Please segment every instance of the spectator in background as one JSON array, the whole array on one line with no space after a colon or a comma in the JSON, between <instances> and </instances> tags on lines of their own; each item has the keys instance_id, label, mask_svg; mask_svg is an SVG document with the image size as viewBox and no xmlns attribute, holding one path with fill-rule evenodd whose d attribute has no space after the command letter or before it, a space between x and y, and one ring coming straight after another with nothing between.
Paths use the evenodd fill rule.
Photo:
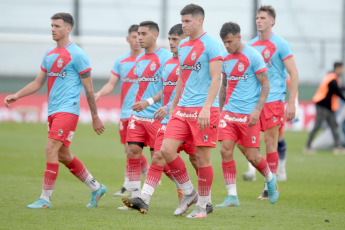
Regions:
<instances>
[{"instance_id":1,"label":"spectator in background","mask_svg":"<svg viewBox=\"0 0 345 230\"><path fill-rule=\"evenodd\" d=\"M311 147L311 143L316 133L319 129L323 121L326 120L331 130L333 136L334 142L334 146L333 153L338 154L345 153L341 146L339 135L337 129L338 125L336 119L335 113L339 108L338 98L340 97L345 102L345 98L340 90L340 81L339 76L343 74L343 63L339 62L335 62L333 71L328 73L324 78L320 84L315 94L312 99L316 106L316 117L314 127L310 133L304 153L309 154L314 154L315 152Z\"/></svg>"}]
</instances>

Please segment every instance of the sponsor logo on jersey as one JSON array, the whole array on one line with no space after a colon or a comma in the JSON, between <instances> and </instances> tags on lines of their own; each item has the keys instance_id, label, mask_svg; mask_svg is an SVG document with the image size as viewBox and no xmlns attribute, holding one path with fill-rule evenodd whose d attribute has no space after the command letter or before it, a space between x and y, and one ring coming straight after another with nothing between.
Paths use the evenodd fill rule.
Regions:
<instances>
[{"instance_id":1,"label":"sponsor logo on jersey","mask_svg":"<svg viewBox=\"0 0 345 230\"><path fill-rule=\"evenodd\" d=\"M63 59L61 58L60 57L57 63L57 67L60 68L63 66Z\"/></svg>"},{"instance_id":2,"label":"sponsor logo on jersey","mask_svg":"<svg viewBox=\"0 0 345 230\"><path fill-rule=\"evenodd\" d=\"M191 56L191 60L194 61L196 58L197 53L194 51L193 52Z\"/></svg>"},{"instance_id":3,"label":"sponsor logo on jersey","mask_svg":"<svg viewBox=\"0 0 345 230\"><path fill-rule=\"evenodd\" d=\"M176 86L177 85L177 81L173 82L175 81L169 81L171 80L164 82L163 83L163 87L170 86Z\"/></svg>"},{"instance_id":4,"label":"sponsor logo on jersey","mask_svg":"<svg viewBox=\"0 0 345 230\"><path fill-rule=\"evenodd\" d=\"M67 138L65 139L68 140L69 142L73 142L72 141L74 135L74 131L70 131L70 132Z\"/></svg>"},{"instance_id":5,"label":"sponsor logo on jersey","mask_svg":"<svg viewBox=\"0 0 345 230\"><path fill-rule=\"evenodd\" d=\"M135 129L135 121L134 120L130 120L129 124L128 125L128 129Z\"/></svg>"},{"instance_id":6,"label":"sponsor logo on jersey","mask_svg":"<svg viewBox=\"0 0 345 230\"><path fill-rule=\"evenodd\" d=\"M160 76L156 75L152 77L147 77L143 76L137 79L138 82L152 82L157 83L159 79L159 77Z\"/></svg>"},{"instance_id":7,"label":"sponsor logo on jersey","mask_svg":"<svg viewBox=\"0 0 345 230\"><path fill-rule=\"evenodd\" d=\"M244 70L244 64L243 63L239 63L238 67L238 71L243 72Z\"/></svg>"},{"instance_id":8,"label":"sponsor logo on jersey","mask_svg":"<svg viewBox=\"0 0 345 230\"><path fill-rule=\"evenodd\" d=\"M50 72L47 73L47 76L50 77L60 77L64 79L66 77L67 73L66 71L61 72L63 73L58 73L50 71Z\"/></svg>"},{"instance_id":9,"label":"sponsor logo on jersey","mask_svg":"<svg viewBox=\"0 0 345 230\"><path fill-rule=\"evenodd\" d=\"M229 81L234 81L243 80L247 80L249 76L250 75L246 74L243 76L228 76L227 79Z\"/></svg>"},{"instance_id":10,"label":"sponsor logo on jersey","mask_svg":"<svg viewBox=\"0 0 345 230\"><path fill-rule=\"evenodd\" d=\"M198 116L197 111L189 113L183 112L182 112L178 110L176 113L177 116L188 118L195 118L195 120Z\"/></svg>"},{"instance_id":11,"label":"sponsor logo on jersey","mask_svg":"<svg viewBox=\"0 0 345 230\"><path fill-rule=\"evenodd\" d=\"M201 65L199 61L196 65L192 66L184 64L185 65L181 66L181 70L192 70L198 72L201 70Z\"/></svg>"},{"instance_id":12,"label":"sponsor logo on jersey","mask_svg":"<svg viewBox=\"0 0 345 230\"><path fill-rule=\"evenodd\" d=\"M227 125L226 121L223 119L221 119L219 125L220 128L225 128Z\"/></svg>"},{"instance_id":13,"label":"sponsor logo on jersey","mask_svg":"<svg viewBox=\"0 0 345 230\"><path fill-rule=\"evenodd\" d=\"M152 63L150 66L150 70L152 71L156 70L156 64L157 63L153 62Z\"/></svg>"},{"instance_id":14,"label":"sponsor logo on jersey","mask_svg":"<svg viewBox=\"0 0 345 230\"><path fill-rule=\"evenodd\" d=\"M128 78L124 77L126 78L121 78L122 83L123 82L131 83L135 83L139 80L138 79L134 79Z\"/></svg>"},{"instance_id":15,"label":"sponsor logo on jersey","mask_svg":"<svg viewBox=\"0 0 345 230\"><path fill-rule=\"evenodd\" d=\"M271 67L273 64L272 60L269 60L269 61L265 63L267 67Z\"/></svg>"},{"instance_id":16,"label":"sponsor logo on jersey","mask_svg":"<svg viewBox=\"0 0 345 230\"><path fill-rule=\"evenodd\" d=\"M226 120L231 121L229 122L244 123L244 125L247 121L247 116L243 117L230 117L229 115L225 115L224 118Z\"/></svg>"},{"instance_id":17,"label":"sponsor logo on jersey","mask_svg":"<svg viewBox=\"0 0 345 230\"><path fill-rule=\"evenodd\" d=\"M144 122L154 123L155 119L151 118L140 117L133 115L132 117L133 121L132 119L133 123L135 119L136 120Z\"/></svg>"}]
</instances>

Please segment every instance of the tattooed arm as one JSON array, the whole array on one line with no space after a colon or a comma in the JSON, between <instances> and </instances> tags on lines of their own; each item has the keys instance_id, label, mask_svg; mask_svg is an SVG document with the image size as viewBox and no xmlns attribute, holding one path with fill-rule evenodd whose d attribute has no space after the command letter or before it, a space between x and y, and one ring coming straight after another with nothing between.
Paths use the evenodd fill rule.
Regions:
<instances>
[{"instance_id":1,"label":"tattooed arm","mask_svg":"<svg viewBox=\"0 0 345 230\"><path fill-rule=\"evenodd\" d=\"M222 82L219 93L219 104L220 112L221 112L225 103L226 97L227 80L227 79L226 75L222 74Z\"/></svg>"},{"instance_id":2,"label":"tattooed arm","mask_svg":"<svg viewBox=\"0 0 345 230\"><path fill-rule=\"evenodd\" d=\"M105 127L104 127L102 122L98 116L97 109L96 101L94 95L93 85L92 83L91 72L89 71L85 73L81 75L80 74L81 79L86 95L86 96L89 106L91 112L92 120L93 127L95 132L99 135L104 131Z\"/></svg>"},{"instance_id":3,"label":"tattooed arm","mask_svg":"<svg viewBox=\"0 0 345 230\"><path fill-rule=\"evenodd\" d=\"M266 101L270 88L270 86L268 78L267 71L266 70L262 72L257 74L256 75L258 80L261 86L261 90L259 98L259 100L256 107L252 112L250 115L250 120L248 124L249 128L250 126L254 126L257 123L260 116L261 111Z\"/></svg>"}]
</instances>

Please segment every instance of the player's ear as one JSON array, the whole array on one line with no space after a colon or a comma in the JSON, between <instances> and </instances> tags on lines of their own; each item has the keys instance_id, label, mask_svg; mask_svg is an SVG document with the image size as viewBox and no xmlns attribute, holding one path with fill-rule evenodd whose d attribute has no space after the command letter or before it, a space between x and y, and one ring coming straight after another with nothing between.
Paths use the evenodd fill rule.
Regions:
<instances>
[{"instance_id":1,"label":"player's ear","mask_svg":"<svg viewBox=\"0 0 345 230\"><path fill-rule=\"evenodd\" d=\"M199 17L198 19L198 23L202 25L204 20L202 17Z\"/></svg>"},{"instance_id":2,"label":"player's ear","mask_svg":"<svg viewBox=\"0 0 345 230\"><path fill-rule=\"evenodd\" d=\"M129 44L129 36L126 36L126 40Z\"/></svg>"}]
</instances>

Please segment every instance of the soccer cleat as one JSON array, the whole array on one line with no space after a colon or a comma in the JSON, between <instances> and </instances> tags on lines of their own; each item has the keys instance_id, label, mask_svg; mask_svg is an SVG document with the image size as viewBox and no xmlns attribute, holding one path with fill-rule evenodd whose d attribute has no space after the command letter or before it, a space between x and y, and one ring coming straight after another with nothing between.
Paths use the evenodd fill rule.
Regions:
<instances>
[{"instance_id":1,"label":"soccer cleat","mask_svg":"<svg viewBox=\"0 0 345 230\"><path fill-rule=\"evenodd\" d=\"M248 171L242 174L242 176L243 180L248 181L256 181L256 174Z\"/></svg>"},{"instance_id":2,"label":"soccer cleat","mask_svg":"<svg viewBox=\"0 0 345 230\"><path fill-rule=\"evenodd\" d=\"M212 203L208 203L206 206L206 214L209 214L213 212L213 207Z\"/></svg>"},{"instance_id":3,"label":"soccer cleat","mask_svg":"<svg viewBox=\"0 0 345 230\"><path fill-rule=\"evenodd\" d=\"M188 216L187 214L187 218L205 218L207 217L206 208L202 208L202 207L198 205L197 204L195 208Z\"/></svg>"},{"instance_id":4,"label":"soccer cleat","mask_svg":"<svg viewBox=\"0 0 345 230\"><path fill-rule=\"evenodd\" d=\"M34 209L44 209L51 208L51 203L46 201L47 200L41 199L43 198L38 198L35 202L29 205L27 205L27 208Z\"/></svg>"},{"instance_id":5,"label":"soccer cleat","mask_svg":"<svg viewBox=\"0 0 345 230\"><path fill-rule=\"evenodd\" d=\"M273 177L271 181L267 182L268 194L270 203L274 204L275 203L277 202L279 196L279 192L278 187L276 182L276 178L274 174Z\"/></svg>"},{"instance_id":6,"label":"soccer cleat","mask_svg":"<svg viewBox=\"0 0 345 230\"><path fill-rule=\"evenodd\" d=\"M228 195L221 204L215 206L218 207L236 207L240 206L238 196L236 195L237 196L232 195Z\"/></svg>"},{"instance_id":7,"label":"soccer cleat","mask_svg":"<svg viewBox=\"0 0 345 230\"><path fill-rule=\"evenodd\" d=\"M90 203L85 207L97 207L98 205L98 203L100 199L107 191L107 189L105 185L101 184L100 183L100 188L98 190L91 192L91 196Z\"/></svg>"},{"instance_id":8,"label":"soccer cleat","mask_svg":"<svg viewBox=\"0 0 345 230\"><path fill-rule=\"evenodd\" d=\"M179 203L179 207L175 210L174 215L176 216L181 215L187 212L188 208L193 204L197 202L198 198L198 194L196 190L192 190L194 191L189 195L184 195L181 202Z\"/></svg>"},{"instance_id":9,"label":"soccer cleat","mask_svg":"<svg viewBox=\"0 0 345 230\"><path fill-rule=\"evenodd\" d=\"M125 187L122 187L119 191L113 194L112 196L116 197L120 196L121 197L130 197L131 194L130 193Z\"/></svg>"},{"instance_id":10,"label":"soccer cleat","mask_svg":"<svg viewBox=\"0 0 345 230\"><path fill-rule=\"evenodd\" d=\"M288 180L287 179L287 177L286 172L279 172L276 174L278 174L276 178L276 180L280 182Z\"/></svg>"},{"instance_id":11,"label":"soccer cleat","mask_svg":"<svg viewBox=\"0 0 345 230\"><path fill-rule=\"evenodd\" d=\"M132 199L124 198L122 198L122 202L129 208L135 209L139 211L142 214L146 214L148 211L148 206L140 197L136 197Z\"/></svg>"},{"instance_id":12,"label":"soccer cleat","mask_svg":"<svg viewBox=\"0 0 345 230\"><path fill-rule=\"evenodd\" d=\"M268 200L269 198L268 194L268 190L266 190L264 189L262 193L257 199L260 200Z\"/></svg>"},{"instance_id":13,"label":"soccer cleat","mask_svg":"<svg viewBox=\"0 0 345 230\"><path fill-rule=\"evenodd\" d=\"M117 208L119 210L128 211L133 210L133 209L126 206L122 206Z\"/></svg>"}]
</instances>

